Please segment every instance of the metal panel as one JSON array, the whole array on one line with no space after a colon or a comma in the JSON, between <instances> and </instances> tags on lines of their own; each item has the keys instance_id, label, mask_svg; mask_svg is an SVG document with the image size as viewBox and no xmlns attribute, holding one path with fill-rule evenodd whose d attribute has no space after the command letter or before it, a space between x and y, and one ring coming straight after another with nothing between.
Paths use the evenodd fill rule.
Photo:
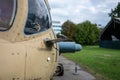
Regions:
<instances>
[{"instance_id":1,"label":"metal panel","mask_svg":"<svg viewBox=\"0 0 120 80\"><path fill-rule=\"evenodd\" d=\"M24 76L25 62L25 58L26 50L25 46L24 46L20 44L10 44L8 43L4 44L6 43L2 44L0 42L0 50L1 48L0 55L0 80L24 80Z\"/></svg>"}]
</instances>

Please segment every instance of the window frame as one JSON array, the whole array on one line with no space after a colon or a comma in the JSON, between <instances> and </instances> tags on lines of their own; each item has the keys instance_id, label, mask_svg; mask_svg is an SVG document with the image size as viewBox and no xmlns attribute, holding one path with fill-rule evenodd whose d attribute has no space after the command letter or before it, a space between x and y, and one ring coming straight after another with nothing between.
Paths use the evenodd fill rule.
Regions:
<instances>
[{"instance_id":1,"label":"window frame","mask_svg":"<svg viewBox=\"0 0 120 80\"><path fill-rule=\"evenodd\" d=\"M45 0L43 0L43 5L46 7L44 7L46 10L48 18L49 24L49 28L48 28L45 30L33 33L27 34L26 32L25 34L25 29L26 25L25 25L24 29L24 33L27 37L28 36L39 34L47 31L51 28L52 24L52 21L50 11L49 12L50 9ZM27 24L28 17L27 15L26 23ZM29 9L27 14L28 16L29 13ZM29 7L29 4L28 5ZM45 27L45 26L44 25L44 27Z\"/></svg>"},{"instance_id":2,"label":"window frame","mask_svg":"<svg viewBox=\"0 0 120 80\"><path fill-rule=\"evenodd\" d=\"M2 32L10 30L10 29L12 26L14 22L16 15L18 6L18 2L19 1L15 0L13 2L13 9L12 14L10 18L9 25L8 24L9 27L4 30L1 30L0 28L0 32Z\"/></svg>"}]
</instances>

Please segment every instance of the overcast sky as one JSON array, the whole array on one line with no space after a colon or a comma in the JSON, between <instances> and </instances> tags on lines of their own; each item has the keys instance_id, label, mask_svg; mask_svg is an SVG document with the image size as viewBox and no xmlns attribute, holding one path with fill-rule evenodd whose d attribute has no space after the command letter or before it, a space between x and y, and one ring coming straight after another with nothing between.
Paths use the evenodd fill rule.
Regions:
<instances>
[{"instance_id":1,"label":"overcast sky","mask_svg":"<svg viewBox=\"0 0 120 80\"><path fill-rule=\"evenodd\" d=\"M108 15L108 13L110 13L112 8L113 10L117 5L118 2L120 2L120 0L48 0L51 8L51 12L52 20L55 21L61 21L62 23L67 20L70 20L77 24L78 23L80 23L86 20L88 20L92 22L93 23L102 24L100 25L105 26L108 22L110 19Z\"/></svg>"}]
</instances>

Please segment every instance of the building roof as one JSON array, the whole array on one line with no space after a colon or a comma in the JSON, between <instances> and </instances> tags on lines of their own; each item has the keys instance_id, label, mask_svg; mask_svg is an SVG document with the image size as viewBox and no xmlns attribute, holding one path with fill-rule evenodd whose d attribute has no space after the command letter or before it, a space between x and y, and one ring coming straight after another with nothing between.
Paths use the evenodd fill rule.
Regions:
<instances>
[{"instance_id":1,"label":"building roof","mask_svg":"<svg viewBox=\"0 0 120 80\"><path fill-rule=\"evenodd\" d=\"M108 23L104 29L100 37L100 40L109 40L110 41L110 40L113 40L113 38L116 38L116 40L120 40L120 18L112 18ZM113 37L113 36L115 36ZM114 40L115 40L115 39Z\"/></svg>"}]
</instances>

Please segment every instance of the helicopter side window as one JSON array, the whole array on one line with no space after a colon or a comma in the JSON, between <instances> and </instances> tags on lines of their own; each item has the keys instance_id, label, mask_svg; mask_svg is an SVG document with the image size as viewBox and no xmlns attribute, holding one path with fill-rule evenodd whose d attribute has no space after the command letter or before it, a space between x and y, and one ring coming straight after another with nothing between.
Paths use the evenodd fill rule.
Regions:
<instances>
[{"instance_id":1,"label":"helicopter side window","mask_svg":"<svg viewBox=\"0 0 120 80\"><path fill-rule=\"evenodd\" d=\"M26 35L34 34L37 33L42 32L50 28L50 17L49 12L45 3L44 0L28 0L28 16L25 27L24 32Z\"/></svg>"},{"instance_id":2,"label":"helicopter side window","mask_svg":"<svg viewBox=\"0 0 120 80\"><path fill-rule=\"evenodd\" d=\"M12 24L15 16L16 8L16 0L1 0L0 3L0 31L5 31L9 29L10 29L10 28Z\"/></svg>"}]
</instances>

